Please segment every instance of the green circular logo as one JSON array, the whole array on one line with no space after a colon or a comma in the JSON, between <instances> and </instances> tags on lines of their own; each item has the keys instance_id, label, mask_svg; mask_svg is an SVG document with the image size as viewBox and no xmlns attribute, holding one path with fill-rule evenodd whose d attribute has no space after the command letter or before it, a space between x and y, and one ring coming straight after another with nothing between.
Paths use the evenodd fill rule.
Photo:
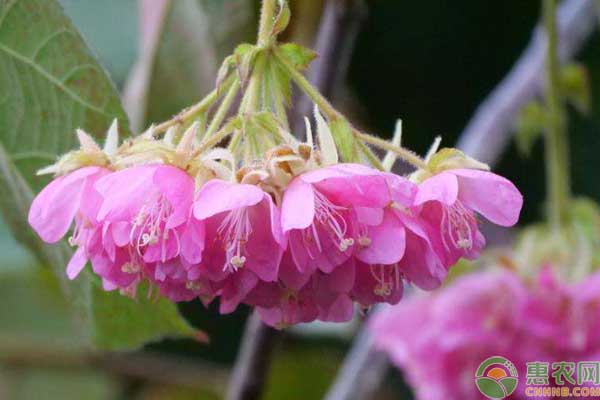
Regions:
<instances>
[{"instance_id":1,"label":"green circular logo","mask_svg":"<svg viewBox=\"0 0 600 400\"><path fill-rule=\"evenodd\" d=\"M494 400L504 399L513 393L516 389L518 382L518 374L516 368L512 362L501 356L494 356L483 361L479 366L476 372L475 379L476 385L481 393L487 397Z\"/></svg>"}]
</instances>

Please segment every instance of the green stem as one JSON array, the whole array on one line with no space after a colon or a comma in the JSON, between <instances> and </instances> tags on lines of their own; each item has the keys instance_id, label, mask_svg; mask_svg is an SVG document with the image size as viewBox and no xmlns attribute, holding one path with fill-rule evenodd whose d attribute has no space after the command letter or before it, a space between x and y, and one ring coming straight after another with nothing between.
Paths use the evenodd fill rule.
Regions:
<instances>
[{"instance_id":1,"label":"green stem","mask_svg":"<svg viewBox=\"0 0 600 400\"><path fill-rule=\"evenodd\" d=\"M269 58L268 74L270 87L271 89L270 93L273 98L273 102L275 113L279 121L286 130L290 130L286 109L286 102L283 94L280 90L276 90L275 80L277 75L277 71L276 70L278 67L277 63L273 60Z\"/></svg>"},{"instance_id":2,"label":"green stem","mask_svg":"<svg viewBox=\"0 0 600 400\"><path fill-rule=\"evenodd\" d=\"M156 134L164 132L169 128L176 125L184 125L186 122L195 118L200 114L204 112L216 101L220 98L224 91L228 90L233 83L235 78L233 74L222 83L220 88L216 88L205 97L198 103L184 110L171 119L161 123L154 127L154 133Z\"/></svg>"},{"instance_id":3,"label":"green stem","mask_svg":"<svg viewBox=\"0 0 600 400\"><path fill-rule=\"evenodd\" d=\"M379 170L384 171L385 169L379 158L371 150L363 141L357 140L359 141L356 141L357 146L360 151L373 167Z\"/></svg>"},{"instance_id":4,"label":"green stem","mask_svg":"<svg viewBox=\"0 0 600 400\"><path fill-rule=\"evenodd\" d=\"M282 68L315 104L319 107L320 111L326 115L330 119L335 119L340 117L339 113L305 77L305 76L294 67L287 62L287 60L279 54L279 50L274 50L274 56Z\"/></svg>"},{"instance_id":5,"label":"green stem","mask_svg":"<svg viewBox=\"0 0 600 400\"><path fill-rule=\"evenodd\" d=\"M205 137L209 137L216 132L222 123L226 116L236 96L240 86L239 79L236 78L231 86L228 91L216 112L205 134Z\"/></svg>"},{"instance_id":6,"label":"green stem","mask_svg":"<svg viewBox=\"0 0 600 400\"><path fill-rule=\"evenodd\" d=\"M216 133L210 137L206 138L193 153L192 158L194 158L209 149L216 145L232 133L235 128L235 126L238 122L238 117L232 118Z\"/></svg>"},{"instance_id":7,"label":"green stem","mask_svg":"<svg viewBox=\"0 0 600 400\"><path fill-rule=\"evenodd\" d=\"M275 56L280 65L284 70L304 92L331 121L337 118L343 118L341 115L299 71L291 65L280 55L278 51L274 51ZM392 144L385 140L359 132L356 128L352 128L353 134L356 138L385 150L392 151L401 158L418 168L427 169L427 165L424 160L414 153L404 148Z\"/></svg>"},{"instance_id":8,"label":"green stem","mask_svg":"<svg viewBox=\"0 0 600 400\"><path fill-rule=\"evenodd\" d=\"M568 202L570 195L570 187L568 151L568 145L566 135L565 112L564 105L560 89L559 63L557 53L558 37L556 23L556 0L543 0L543 14L548 46L547 51L545 96L548 115L548 124L545 134L546 167L549 216L550 222L554 229L559 230L564 225L568 209Z\"/></svg>"},{"instance_id":9,"label":"green stem","mask_svg":"<svg viewBox=\"0 0 600 400\"><path fill-rule=\"evenodd\" d=\"M262 54L258 54L255 60L250 80L240 107L240 112L256 112L260 110L262 106L261 101L261 96L264 80L266 57Z\"/></svg>"},{"instance_id":10,"label":"green stem","mask_svg":"<svg viewBox=\"0 0 600 400\"><path fill-rule=\"evenodd\" d=\"M266 45L269 41L271 34L273 26L275 16L276 0L262 0L261 12L260 17L258 36L258 45Z\"/></svg>"},{"instance_id":11,"label":"green stem","mask_svg":"<svg viewBox=\"0 0 600 400\"><path fill-rule=\"evenodd\" d=\"M428 169L427 163L415 153L409 150L399 146L395 146L395 145L383 139L365 134L353 128L353 133L356 138L370 144L380 148L384 150L390 151L396 154L396 155L417 168L422 169Z\"/></svg>"}]
</instances>

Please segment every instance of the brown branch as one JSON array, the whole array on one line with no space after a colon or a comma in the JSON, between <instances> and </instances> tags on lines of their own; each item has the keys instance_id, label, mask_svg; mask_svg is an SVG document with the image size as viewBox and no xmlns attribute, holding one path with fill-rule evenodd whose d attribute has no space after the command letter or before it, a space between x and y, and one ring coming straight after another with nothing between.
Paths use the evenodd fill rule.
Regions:
<instances>
[{"instance_id":1,"label":"brown branch","mask_svg":"<svg viewBox=\"0 0 600 400\"><path fill-rule=\"evenodd\" d=\"M352 399L368 399L373 398L374 394L384 378L388 368L388 364L386 355L372 349L373 338L370 332L363 327L360 331L355 339L352 347L346 357L335 381L327 393L326 400ZM371 314L375 313L377 307L372 310Z\"/></svg>"},{"instance_id":2,"label":"brown branch","mask_svg":"<svg viewBox=\"0 0 600 400\"><path fill-rule=\"evenodd\" d=\"M227 396L227 400L252 400L260 398L269 369L270 360L275 342L277 331L263 324L258 314L255 311L249 318L247 322L241 346L229 384Z\"/></svg>"}]
</instances>

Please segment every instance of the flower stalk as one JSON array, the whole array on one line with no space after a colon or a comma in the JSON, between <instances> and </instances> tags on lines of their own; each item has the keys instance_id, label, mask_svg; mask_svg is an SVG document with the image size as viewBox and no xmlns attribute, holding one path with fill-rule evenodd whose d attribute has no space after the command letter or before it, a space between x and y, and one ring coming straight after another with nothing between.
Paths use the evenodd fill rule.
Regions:
<instances>
[{"instance_id":1,"label":"flower stalk","mask_svg":"<svg viewBox=\"0 0 600 400\"><path fill-rule=\"evenodd\" d=\"M154 135L165 132L170 128L174 126L181 126L197 117L208 110L210 106L214 104L222 95L225 92L231 87L236 79L236 76L231 75L218 87L212 91L198 103L184 110L172 118L159 124L154 127L153 131Z\"/></svg>"},{"instance_id":2,"label":"flower stalk","mask_svg":"<svg viewBox=\"0 0 600 400\"><path fill-rule=\"evenodd\" d=\"M277 0L263 0L262 2L258 34L258 42L259 46L263 46L267 45L270 41L271 37L271 33L274 21L276 5Z\"/></svg>"},{"instance_id":3,"label":"flower stalk","mask_svg":"<svg viewBox=\"0 0 600 400\"><path fill-rule=\"evenodd\" d=\"M289 75L298 86L312 100L328 119L333 120L340 118L344 118L318 90L295 68L284 59L279 52L275 51L275 57L282 67ZM353 127L352 132L355 138L361 141L394 153L407 162L420 169L428 169L427 165L425 161L413 152L400 146L397 146L383 139L363 133ZM365 154L367 159L372 159L372 154ZM359 145L359 149L364 153L364 147Z\"/></svg>"},{"instance_id":4,"label":"flower stalk","mask_svg":"<svg viewBox=\"0 0 600 400\"><path fill-rule=\"evenodd\" d=\"M543 0L543 16L547 37L546 82L545 93L548 116L548 123L545 134L546 167L548 195L548 213L551 225L555 231L559 231L565 224L567 217L570 188L568 146L566 135L566 118L563 98L560 87L560 67L557 54L558 38L556 19L556 0Z\"/></svg>"}]
</instances>

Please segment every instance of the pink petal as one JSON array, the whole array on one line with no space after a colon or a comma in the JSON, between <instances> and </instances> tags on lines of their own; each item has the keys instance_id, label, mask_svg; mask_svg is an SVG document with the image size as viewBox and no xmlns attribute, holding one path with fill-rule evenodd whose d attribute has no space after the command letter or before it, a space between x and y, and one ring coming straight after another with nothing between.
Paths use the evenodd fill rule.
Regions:
<instances>
[{"instance_id":1,"label":"pink petal","mask_svg":"<svg viewBox=\"0 0 600 400\"><path fill-rule=\"evenodd\" d=\"M356 214L357 220L358 223L373 226L378 225L382 223L384 215L384 210L381 208L356 207L355 207L354 209Z\"/></svg>"},{"instance_id":2,"label":"pink petal","mask_svg":"<svg viewBox=\"0 0 600 400\"><path fill-rule=\"evenodd\" d=\"M206 237L204 222L191 219L188 223L181 237L181 254L189 263L194 264L200 263L202 259L202 254L205 244L205 235Z\"/></svg>"},{"instance_id":3,"label":"pink petal","mask_svg":"<svg viewBox=\"0 0 600 400\"><path fill-rule=\"evenodd\" d=\"M67 233L79 208L86 177L98 169L87 168L78 170L68 175L55 179L40 192L32 202L28 217L28 222L46 243L55 243Z\"/></svg>"},{"instance_id":4,"label":"pink petal","mask_svg":"<svg viewBox=\"0 0 600 400\"><path fill-rule=\"evenodd\" d=\"M456 169L448 172L457 175L460 188L459 195L460 200L468 207L471 208L495 224L503 226L511 226L517 223L523 203L523 197L519 191L512 182L498 175L485 171L466 169Z\"/></svg>"},{"instance_id":5,"label":"pink petal","mask_svg":"<svg viewBox=\"0 0 600 400\"><path fill-rule=\"evenodd\" d=\"M344 294L339 294L335 299L326 309L321 309L319 316L320 319L324 321L337 322L344 322L349 321L353 318L354 312L354 305L352 301L348 295Z\"/></svg>"},{"instance_id":6,"label":"pink petal","mask_svg":"<svg viewBox=\"0 0 600 400\"><path fill-rule=\"evenodd\" d=\"M355 274L356 266L353 258L338 266L329 274L319 274L319 288L328 292L339 293L346 293L351 291L355 282Z\"/></svg>"},{"instance_id":7,"label":"pink petal","mask_svg":"<svg viewBox=\"0 0 600 400\"><path fill-rule=\"evenodd\" d=\"M386 180L391 194L392 200L407 208L412 206L415 200L415 197L418 191L418 187L407 179L403 177L393 174L386 174Z\"/></svg>"},{"instance_id":8,"label":"pink petal","mask_svg":"<svg viewBox=\"0 0 600 400\"><path fill-rule=\"evenodd\" d=\"M458 184L456 176L447 172L442 172L427 179L423 182L419 184L417 193L414 200L415 205L420 205L428 201L437 201L449 205L454 204L458 196Z\"/></svg>"},{"instance_id":9,"label":"pink petal","mask_svg":"<svg viewBox=\"0 0 600 400\"><path fill-rule=\"evenodd\" d=\"M283 284L287 287L292 289L297 290L301 289L310 279L312 275L312 271L305 273L300 272L296 266L294 262L290 252L286 251L283 256L280 264L279 273L279 278Z\"/></svg>"},{"instance_id":10,"label":"pink petal","mask_svg":"<svg viewBox=\"0 0 600 400\"><path fill-rule=\"evenodd\" d=\"M85 249L83 247L79 247L70 260L67 266L66 271L68 278L71 280L75 279L83 269L87 263L88 259L85 253Z\"/></svg>"},{"instance_id":11,"label":"pink petal","mask_svg":"<svg viewBox=\"0 0 600 400\"><path fill-rule=\"evenodd\" d=\"M326 179L335 178L351 178L358 175L368 176L369 175L381 175L380 172L372 168L360 164L344 163L322 168L316 169L305 173L300 176L302 180L308 183L317 183Z\"/></svg>"},{"instance_id":12,"label":"pink petal","mask_svg":"<svg viewBox=\"0 0 600 400\"><path fill-rule=\"evenodd\" d=\"M174 228L185 223L189 215L194 193L194 181L188 174L178 168L167 166L158 167L153 177L154 182L173 208L173 214L170 216L166 225L166 229Z\"/></svg>"},{"instance_id":13,"label":"pink petal","mask_svg":"<svg viewBox=\"0 0 600 400\"><path fill-rule=\"evenodd\" d=\"M228 281L223 289L221 297L220 308L219 310L221 314L225 314L233 312L251 290L255 287L258 282L258 278L251 272L244 269L241 269L228 279Z\"/></svg>"},{"instance_id":14,"label":"pink petal","mask_svg":"<svg viewBox=\"0 0 600 400\"><path fill-rule=\"evenodd\" d=\"M314 193L311 185L296 177L291 183L284 192L281 212L282 229L284 233L294 229L303 229L308 227L312 224L314 217Z\"/></svg>"},{"instance_id":15,"label":"pink petal","mask_svg":"<svg viewBox=\"0 0 600 400\"><path fill-rule=\"evenodd\" d=\"M131 227L129 223L122 221L117 221L119 222L111 223L110 225L112 237L114 242L117 246L122 247L126 246L130 241L130 235Z\"/></svg>"},{"instance_id":16,"label":"pink petal","mask_svg":"<svg viewBox=\"0 0 600 400\"><path fill-rule=\"evenodd\" d=\"M222 212L233 210L254 205L263 200L266 195L261 189L253 185L232 183L220 180L214 179L205 184L200 191L194 205L194 216L199 219L205 219Z\"/></svg>"},{"instance_id":17,"label":"pink petal","mask_svg":"<svg viewBox=\"0 0 600 400\"><path fill-rule=\"evenodd\" d=\"M118 220L127 220L132 218L149 197L149 193L156 189L153 183L153 177L157 167L156 165L143 165L125 169L108 175L98 180L95 186L96 190L103 196L104 200L98 212L98 220L101 221L105 219Z\"/></svg>"},{"instance_id":18,"label":"pink petal","mask_svg":"<svg viewBox=\"0 0 600 400\"><path fill-rule=\"evenodd\" d=\"M367 228L367 233L371 243L367 246L362 246L357 242L358 250L356 256L358 259L368 264L380 264L389 265L398 262L404 254L405 248L405 230L399 218L395 216L394 211L386 210L385 215L381 224L377 226L371 226Z\"/></svg>"},{"instance_id":19,"label":"pink petal","mask_svg":"<svg viewBox=\"0 0 600 400\"><path fill-rule=\"evenodd\" d=\"M269 196L264 198L266 199L258 205L249 208L249 219L253 229L251 236L246 244L245 249L246 260L245 267L251 270L262 280L268 282L275 281L277 278L279 266L283 253L283 249L278 242L273 236L273 229L265 222L274 220L271 215L272 208Z\"/></svg>"}]
</instances>

